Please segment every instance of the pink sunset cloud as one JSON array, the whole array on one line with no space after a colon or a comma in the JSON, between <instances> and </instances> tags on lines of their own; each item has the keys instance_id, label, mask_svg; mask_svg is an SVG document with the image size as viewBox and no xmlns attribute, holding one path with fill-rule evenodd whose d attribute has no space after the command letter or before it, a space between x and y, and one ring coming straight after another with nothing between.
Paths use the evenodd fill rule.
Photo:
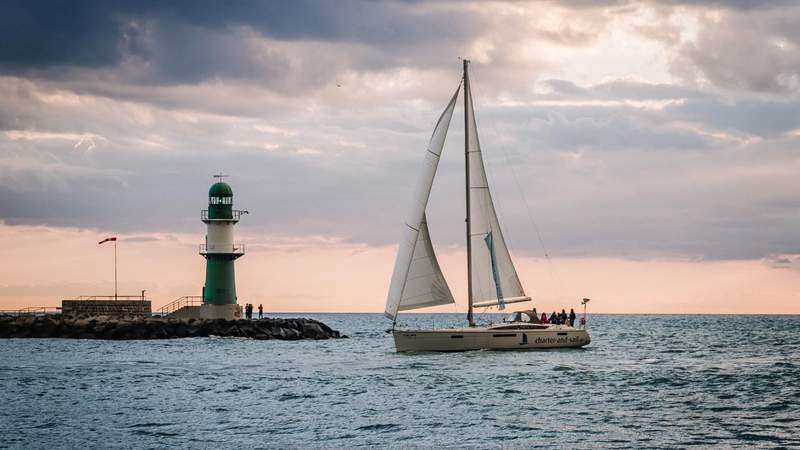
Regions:
<instances>
[{"instance_id":1,"label":"pink sunset cloud","mask_svg":"<svg viewBox=\"0 0 800 450\"><path fill-rule=\"evenodd\" d=\"M578 306L581 298L592 297L591 311L601 313L800 314L800 294L797 290L800 274L796 267L775 266L773 260L700 261L672 259L639 260L618 258L562 258L549 262L543 258L516 257L516 265L523 283L540 312ZM269 312L382 312L396 250L394 246L374 247L327 241L312 237L302 240L277 238L249 243L251 251L237 262L237 288L240 303L262 304ZM0 310L11 310L29 306L59 306L61 299L81 295L107 295L113 293L113 254L111 248L96 245L106 234L95 230L3 225L0 229L0 258L15 263L0 265ZM155 310L182 295L200 295L204 276L204 259L197 254L197 243L202 241L202 233L174 235L154 234L119 235L120 294L138 295L145 288ZM465 308L465 254L461 251L444 251L438 255L458 305L425 309L420 312L463 312Z\"/></svg>"}]
</instances>

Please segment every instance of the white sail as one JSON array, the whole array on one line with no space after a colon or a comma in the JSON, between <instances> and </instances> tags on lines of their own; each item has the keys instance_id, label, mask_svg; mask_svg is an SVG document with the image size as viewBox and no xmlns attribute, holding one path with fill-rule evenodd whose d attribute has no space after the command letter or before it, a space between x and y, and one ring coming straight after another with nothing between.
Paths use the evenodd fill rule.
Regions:
<instances>
[{"instance_id":1,"label":"white sail","mask_svg":"<svg viewBox=\"0 0 800 450\"><path fill-rule=\"evenodd\" d=\"M497 305L504 310L504 299L512 299L527 298L521 284L502 234L490 192L480 147L468 77L465 77L464 94L466 98L467 152L470 182L470 228L472 299L474 305L479 303L483 306Z\"/></svg>"},{"instance_id":2,"label":"white sail","mask_svg":"<svg viewBox=\"0 0 800 450\"><path fill-rule=\"evenodd\" d=\"M384 314L394 321L398 311L451 303L454 301L434 254L425 220L425 211L451 119L460 88L459 86L437 123L428 145L423 171L417 183L413 201L407 217L394 268Z\"/></svg>"},{"instance_id":3,"label":"white sail","mask_svg":"<svg viewBox=\"0 0 800 450\"><path fill-rule=\"evenodd\" d=\"M425 217L423 217L404 289L399 307L401 311L446 304L454 303L454 299L447 283L442 273L433 249Z\"/></svg>"}]
</instances>

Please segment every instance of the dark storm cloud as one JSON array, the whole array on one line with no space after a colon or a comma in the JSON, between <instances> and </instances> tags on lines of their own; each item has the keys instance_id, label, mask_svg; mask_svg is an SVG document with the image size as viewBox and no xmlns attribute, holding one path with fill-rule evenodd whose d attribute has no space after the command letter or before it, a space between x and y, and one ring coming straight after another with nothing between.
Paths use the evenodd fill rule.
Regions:
<instances>
[{"instance_id":1,"label":"dark storm cloud","mask_svg":"<svg viewBox=\"0 0 800 450\"><path fill-rule=\"evenodd\" d=\"M209 0L153 1L109 1L95 0L72 1L10 0L0 4L0 69L8 73L27 73L56 78L64 76L63 68L114 68L128 58L141 58L143 63L153 65L153 76L144 80L150 83L192 82L217 76L227 76L246 79L260 75L262 70L276 64L276 72L281 68L281 61L262 61L251 59L247 52L237 51L236 43L222 36L238 27L248 28L265 37L288 41L314 41L359 43L389 51L395 48L435 45L444 41L452 44L470 39L492 24L472 8L447 7L433 2L376 2L352 0L336 1L308 0L267 2L252 0L221 2ZM709 27L698 46L686 48L685 56L718 78L725 78L726 74L716 74L709 66L727 62L718 56L720 49L742 53L739 45L723 46L735 37L739 44L761 41L734 36L716 36L713 30L727 30L727 27ZM789 18L780 19L779 7L787 2L663 1L667 5L716 6L733 9L752 9L759 13L774 11L769 33L797 37L796 27ZM584 34L568 28L549 37L561 43L585 43L594 39L595 33ZM633 3L629 1L596 2L553 2L567 6L606 7ZM393 58L381 59L379 64L413 64L414 60L402 52L396 52ZM749 26L746 20L733 25L744 33L764 29L759 26ZM766 89L774 87L776 80L754 80L752 85ZM538 30L542 36L552 31ZM752 24L759 25L757 17Z\"/></svg>"},{"instance_id":2,"label":"dark storm cloud","mask_svg":"<svg viewBox=\"0 0 800 450\"><path fill-rule=\"evenodd\" d=\"M267 78L285 71L287 62L278 57L265 59L241 47L243 36L232 32L239 28L249 29L264 37L287 41L314 41L360 43L389 51L393 48L429 44L434 36L438 42L460 40L468 37L469 30L478 28L480 17L467 11L447 10L433 6L421 11L410 3L354 1L289 1L267 2L253 0L232 2L202 1L62 1L20 1L3 2L0 9L0 69L7 73L20 73L59 79L69 75L63 71L69 68L115 68L129 59L140 68L147 66L147 76L135 80L149 84L195 82L216 77L243 78ZM380 64L409 64L409 58L397 55L393 58L381 58Z\"/></svg>"},{"instance_id":3,"label":"dark storm cloud","mask_svg":"<svg viewBox=\"0 0 800 450\"><path fill-rule=\"evenodd\" d=\"M91 67L102 67L118 63L124 51L122 29L120 18L110 6L111 2L95 1L79 2L75 3L67 1L11 1L3 2L0 6L0 63L8 70L34 69L60 65L71 65Z\"/></svg>"}]
</instances>

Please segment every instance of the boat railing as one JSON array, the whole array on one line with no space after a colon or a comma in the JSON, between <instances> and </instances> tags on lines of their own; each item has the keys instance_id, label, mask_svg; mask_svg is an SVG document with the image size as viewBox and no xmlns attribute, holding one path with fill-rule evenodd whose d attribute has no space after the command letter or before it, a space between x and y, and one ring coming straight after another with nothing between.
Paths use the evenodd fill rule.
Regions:
<instances>
[{"instance_id":1,"label":"boat railing","mask_svg":"<svg viewBox=\"0 0 800 450\"><path fill-rule=\"evenodd\" d=\"M183 296L163 306L160 310L160 315L165 316L171 314L180 309L187 306L196 306L202 304L202 296Z\"/></svg>"}]
</instances>

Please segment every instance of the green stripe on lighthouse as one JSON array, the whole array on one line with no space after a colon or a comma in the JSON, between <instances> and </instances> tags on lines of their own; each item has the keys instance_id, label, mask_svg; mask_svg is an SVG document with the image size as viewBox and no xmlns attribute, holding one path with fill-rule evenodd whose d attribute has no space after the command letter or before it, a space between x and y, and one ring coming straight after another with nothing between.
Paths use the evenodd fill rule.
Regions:
<instances>
[{"instance_id":1,"label":"green stripe on lighthouse","mask_svg":"<svg viewBox=\"0 0 800 450\"><path fill-rule=\"evenodd\" d=\"M226 255L207 255L206 279L203 298L203 302L209 304L232 304L236 303L234 259Z\"/></svg>"}]
</instances>

